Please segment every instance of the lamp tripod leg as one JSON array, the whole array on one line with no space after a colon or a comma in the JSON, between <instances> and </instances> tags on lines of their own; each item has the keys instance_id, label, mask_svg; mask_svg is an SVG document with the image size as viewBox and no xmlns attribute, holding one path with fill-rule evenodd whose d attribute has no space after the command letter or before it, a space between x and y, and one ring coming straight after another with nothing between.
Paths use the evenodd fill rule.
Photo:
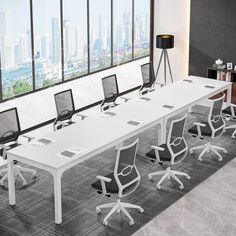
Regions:
<instances>
[{"instance_id":1,"label":"lamp tripod leg","mask_svg":"<svg viewBox=\"0 0 236 236\"><path fill-rule=\"evenodd\" d=\"M164 73L165 85L166 87L166 49L164 49Z\"/></svg>"},{"instance_id":2,"label":"lamp tripod leg","mask_svg":"<svg viewBox=\"0 0 236 236\"><path fill-rule=\"evenodd\" d=\"M164 51L163 49L161 55L158 66L155 77L155 82L156 84L157 77L160 67L163 56L164 52Z\"/></svg>"},{"instance_id":3,"label":"lamp tripod leg","mask_svg":"<svg viewBox=\"0 0 236 236\"><path fill-rule=\"evenodd\" d=\"M169 59L168 53L166 50L166 55L169 69L170 74L172 83L173 83L172 71L171 70Z\"/></svg>"}]
</instances>

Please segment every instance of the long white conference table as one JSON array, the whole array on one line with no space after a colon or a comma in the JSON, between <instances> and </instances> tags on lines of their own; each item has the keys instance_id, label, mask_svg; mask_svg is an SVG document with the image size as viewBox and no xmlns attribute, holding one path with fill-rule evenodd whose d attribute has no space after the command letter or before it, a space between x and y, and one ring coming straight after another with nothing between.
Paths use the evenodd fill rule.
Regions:
<instances>
[{"instance_id":1,"label":"long white conference table","mask_svg":"<svg viewBox=\"0 0 236 236\"><path fill-rule=\"evenodd\" d=\"M190 76L183 80L163 87L143 96L144 99L140 98L134 99L120 105L109 110L112 114L100 114L89 117L82 121L69 126L43 137L52 141L49 145L37 145L37 143L27 143L8 151L8 157L7 161L8 167L9 205L16 205L15 186L15 179L13 167L14 160L48 171L52 174L54 183L54 191L55 223L60 224L62 220L61 183L62 175L65 171L82 162L97 155L102 152L121 143L130 138L154 126L158 126L158 135L157 139L159 144L164 142L166 138L166 124L167 120L182 111L188 109L197 104L223 91L227 90L227 104L231 103L231 82L221 81L192 76ZM73 157L67 157L59 154L69 149L84 151Z\"/></svg>"}]
</instances>

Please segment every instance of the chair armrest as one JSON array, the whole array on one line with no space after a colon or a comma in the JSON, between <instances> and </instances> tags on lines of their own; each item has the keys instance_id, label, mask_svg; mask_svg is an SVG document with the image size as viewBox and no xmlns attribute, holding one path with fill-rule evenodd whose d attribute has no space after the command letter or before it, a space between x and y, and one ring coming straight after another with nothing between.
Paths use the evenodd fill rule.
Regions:
<instances>
[{"instance_id":1,"label":"chair armrest","mask_svg":"<svg viewBox=\"0 0 236 236\"><path fill-rule=\"evenodd\" d=\"M160 158L159 151L164 151L165 149L164 148L152 145L151 148L154 149L156 157L156 160L160 163L161 162Z\"/></svg>"},{"instance_id":2,"label":"chair armrest","mask_svg":"<svg viewBox=\"0 0 236 236\"><path fill-rule=\"evenodd\" d=\"M81 120L85 119L87 116L86 115L78 114L78 113L74 115L81 117Z\"/></svg>"},{"instance_id":3,"label":"chair armrest","mask_svg":"<svg viewBox=\"0 0 236 236\"><path fill-rule=\"evenodd\" d=\"M97 178L97 179L101 181L102 191L103 194L108 195L106 188L106 186L105 182L111 182L111 179L100 175L95 177Z\"/></svg>"},{"instance_id":4,"label":"chair armrest","mask_svg":"<svg viewBox=\"0 0 236 236\"><path fill-rule=\"evenodd\" d=\"M126 102L129 100L131 100L131 98L121 97L121 96L118 98L124 99L125 103Z\"/></svg>"},{"instance_id":5,"label":"chair armrest","mask_svg":"<svg viewBox=\"0 0 236 236\"><path fill-rule=\"evenodd\" d=\"M196 122L193 123L193 124L200 127L206 127L206 125L202 123Z\"/></svg>"},{"instance_id":6,"label":"chair armrest","mask_svg":"<svg viewBox=\"0 0 236 236\"><path fill-rule=\"evenodd\" d=\"M203 137L201 131L201 127L206 127L206 125L198 122L194 122L193 124L197 126L197 130L198 134L197 136L200 138L202 138Z\"/></svg>"},{"instance_id":7,"label":"chair armrest","mask_svg":"<svg viewBox=\"0 0 236 236\"><path fill-rule=\"evenodd\" d=\"M6 160L6 152L9 148L10 150L10 147L6 145L2 144L0 144L0 149L3 149L3 155L2 156L3 160Z\"/></svg>"},{"instance_id":8,"label":"chair armrest","mask_svg":"<svg viewBox=\"0 0 236 236\"><path fill-rule=\"evenodd\" d=\"M29 142L35 138L35 137L28 134L24 134L24 135L21 136L25 138L26 138L28 142Z\"/></svg>"},{"instance_id":9,"label":"chair armrest","mask_svg":"<svg viewBox=\"0 0 236 236\"><path fill-rule=\"evenodd\" d=\"M111 179L110 178L99 175L100 176L96 176L96 178L102 181L107 182L111 182Z\"/></svg>"}]
</instances>

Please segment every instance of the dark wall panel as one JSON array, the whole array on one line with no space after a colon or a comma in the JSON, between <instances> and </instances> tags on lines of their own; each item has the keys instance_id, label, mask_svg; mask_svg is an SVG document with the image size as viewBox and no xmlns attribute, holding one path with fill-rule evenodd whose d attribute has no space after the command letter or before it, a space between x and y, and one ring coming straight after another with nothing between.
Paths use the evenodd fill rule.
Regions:
<instances>
[{"instance_id":1,"label":"dark wall panel","mask_svg":"<svg viewBox=\"0 0 236 236\"><path fill-rule=\"evenodd\" d=\"M236 63L236 0L191 0L190 32L190 41L189 64L189 75L206 76L207 67L211 67L215 60L215 59L220 58L225 62L233 62L234 66Z\"/></svg>"}]
</instances>

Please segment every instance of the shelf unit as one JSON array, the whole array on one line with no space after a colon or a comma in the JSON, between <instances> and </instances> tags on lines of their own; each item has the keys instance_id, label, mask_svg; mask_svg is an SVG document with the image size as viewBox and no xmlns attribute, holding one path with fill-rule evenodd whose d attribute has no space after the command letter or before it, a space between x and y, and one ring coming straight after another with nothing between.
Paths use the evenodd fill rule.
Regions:
<instances>
[{"instance_id":1,"label":"shelf unit","mask_svg":"<svg viewBox=\"0 0 236 236\"><path fill-rule=\"evenodd\" d=\"M225 73L230 72L231 74L232 90L232 103L236 104L236 71L234 70L221 69L213 68L207 68L207 77L213 79L217 79L217 73L218 71L223 72L227 72Z\"/></svg>"}]
</instances>

